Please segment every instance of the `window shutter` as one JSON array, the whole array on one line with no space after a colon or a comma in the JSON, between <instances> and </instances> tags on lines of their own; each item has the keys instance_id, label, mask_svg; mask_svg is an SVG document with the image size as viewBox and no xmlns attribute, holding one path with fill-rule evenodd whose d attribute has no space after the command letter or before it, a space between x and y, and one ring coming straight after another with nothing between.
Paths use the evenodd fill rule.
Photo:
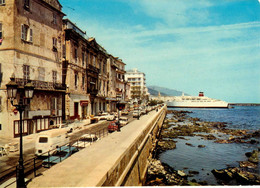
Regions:
<instances>
[{"instance_id":1,"label":"window shutter","mask_svg":"<svg viewBox=\"0 0 260 188\"><path fill-rule=\"evenodd\" d=\"M30 42L33 42L33 32L31 28L30 31Z\"/></svg>"},{"instance_id":2,"label":"window shutter","mask_svg":"<svg viewBox=\"0 0 260 188\"><path fill-rule=\"evenodd\" d=\"M21 39L25 40L25 27L26 26L22 25L21 30Z\"/></svg>"},{"instance_id":3,"label":"window shutter","mask_svg":"<svg viewBox=\"0 0 260 188\"><path fill-rule=\"evenodd\" d=\"M2 33L2 23L0 21L0 39L2 39L3 38Z\"/></svg>"}]
</instances>

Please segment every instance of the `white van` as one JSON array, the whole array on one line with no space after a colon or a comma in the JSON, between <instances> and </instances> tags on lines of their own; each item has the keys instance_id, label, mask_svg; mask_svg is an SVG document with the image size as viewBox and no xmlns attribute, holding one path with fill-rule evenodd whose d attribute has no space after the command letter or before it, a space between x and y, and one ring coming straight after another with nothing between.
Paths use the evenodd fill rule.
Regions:
<instances>
[{"instance_id":1,"label":"white van","mask_svg":"<svg viewBox=\"0 0 260 188\"><path fill-rule=\"evenodd\" d=\"M35 149L35 155L40 155L47 156L49 151L51 150L56 151L52 149L54 149L66 144L69 142L69 138L66 129L55 129L51 130L40 132L36 140Z\"/></svg>"}]
</instances>

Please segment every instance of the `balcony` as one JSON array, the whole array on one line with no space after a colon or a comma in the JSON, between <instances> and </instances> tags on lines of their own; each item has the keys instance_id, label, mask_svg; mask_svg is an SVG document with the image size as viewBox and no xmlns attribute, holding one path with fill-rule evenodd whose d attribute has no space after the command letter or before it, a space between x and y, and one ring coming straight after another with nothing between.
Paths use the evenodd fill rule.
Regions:
<instances>
[{"instance_id":1,"label":"balcony","mask_svg":"<svg viewBox=\"0 0 260 188\"><path fill-rule=\"evenodd\" d=\"M36 90L47 90L49 91L64 90L65 92L66 88L66 84L56 83L52 82L48 82L35 80L31 80L31 82L34 86ZM15 80L19 87L24 87L28 82L28 80L20 78L16 78Z\"/></svg>"},{"instance_id":2,"label":"balcony","mask_svg":"<svg viewBox=\"0 0 260 188\"><path fill-rule=\"evenodd\" d=\"M100 69L97 68L92 65L88 64L87 67L87 71L90 71L94 73L99 74L100 73Z\"/></svg>"}]
</instances>

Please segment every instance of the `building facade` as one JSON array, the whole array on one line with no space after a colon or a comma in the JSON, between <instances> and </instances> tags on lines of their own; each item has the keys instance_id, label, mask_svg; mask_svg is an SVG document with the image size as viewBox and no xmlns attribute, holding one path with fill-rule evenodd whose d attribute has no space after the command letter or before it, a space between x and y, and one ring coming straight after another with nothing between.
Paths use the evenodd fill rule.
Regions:
<instances>
[{"instance_id":1,"label":"building facade","mask_svg":"<svg viewBox=\"0 0 260 188\"><path fill-rule=\"evenodd\" d=\"M107 53L105 49L93 38L88 38L85 31L83 31L68 19L62 19L65 15L62 11L62 7L58 0L26 0L22 1L14 0L0 0L0 137L14 137L19 136L19 114L16 109L7 98L7 90L6 86L13 77L21 90L28 83L32 83L35 88L33 97L22 115L23 126L23 134L26 135L35 133L56 127L66 120L89 119L91 115L96 115L100 112L117 112L116 105L119 101L125 103L129 101L130 97L130 86L125 79L125 64L122 60Z\"/></svg>"},{"instance_id":2,"label":"building facade","mask_svg":"<svg viewBox=\"0 0 260 188\"><path fill-rule=\"evenodd\" d=\"M95 49L96 53L95 61L93 65L98 71L97 89L97 93L94 100L93 109L93 115L97 115L99 113L108 111L107 110L107 103L106 99L108 95L108 75L107 60L109 56L106 51L101 45L96 42L95 38L89 38L89 42L94 49Z\"/></svg>"},{"instance_id":3,"label":"building facade","mask_svg":"<svg viewBox=\"0 0 260 188\"><path fill-rule=\"evenodd\" d=\"M66 87L62 83L61 47L62 27L62 19L64 15L61 10L62 8L58 0L46 1L48 0L28 0L24 1L11 0L7 1L0 1L0 73L1 71L0 80L0 103L1 107L0 116L0 137L13 137L18 136L19 116L16 109L11 104L7 97L6 88L6 84L10 81L10 77L15 77L15 81L21 89L29 82L33 84L35 89L33 98L23 114L23 133L26 135L49 129L56 124L61 123L62 109L62 96L65 92Z\"/></svg>"},{"instance_id":4,"label":"building facade","mask_svg":"<svg viewBox=\"0 0 260 188\"><path fill-rule=\"evenodd\" d=\"M63 81L67 86L65 98L65 119L69 120L82 119L87 119L91 112L90 99L90 95L87 91L87 68L88 50L90 47L88 40L86 38L86 32L84 32L68 19L64 19L63 22Z\"/></svg>"},{"instance_id":5,"label":"building facade","mask_svg":"<svg viewBox=\"0 0 260 188\"><path fill-rule=\"evenodd\" d=\"M125 78L126 79L129 84L130 82L130 91L131 99L134 100L136 99L141 100L148 100L149 95L148 90L146 86L146 82L145 73L138 71L139 70L135 68L131 70L126 71Z\"/></svg>"}]
</instances>

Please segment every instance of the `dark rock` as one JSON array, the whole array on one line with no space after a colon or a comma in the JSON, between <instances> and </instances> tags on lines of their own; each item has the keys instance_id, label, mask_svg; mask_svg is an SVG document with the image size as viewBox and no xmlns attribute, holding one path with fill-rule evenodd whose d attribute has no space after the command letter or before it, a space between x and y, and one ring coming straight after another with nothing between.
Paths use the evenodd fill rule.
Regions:
<instances>
[{"instance_id":1,"label":"dark rock","mask_svg":"<svg viewBox=\"0 0 260 188\"><path fill-rule=\"evenodd\" d=\"M197 171L193 171L191 170L190 169L189 174L199 174L199 172Z\"/></svg>"},{"instance_id":2,"label":"dark rock","mask_svg":"<svg viewBox=\"0 0 260 188\"><path fill-rule=\"evenodd\" d=\"M226 169L223 169L219 170L215 169L211 171L214 175L216 177L223 180L228 180L228 181L234 178L234 170L231 170L234 168L230 167Z\"/></svg>"},{"instance_id":3,"label":"dark rock","mask_svg":"<svg viewBox=\"0 0 260 188\"><path fill-rule=\"evenodd\" d=\"M221 143L219 144L228 143L232 143L230 141L226 140L219 139L214 142L216 143Z\"/></svg>"},{"instance_id":4,"label":"dark rock","mask_svg":"<svg viewBox=\"0 0 260 188\"><path fill-rule=\"evenodd\" d=\"M245 154L248 158L251 157L252 153L253 152L246 152Z\"/></svg>"},{"instance_id":5,"label":"dark rock","mask_svg":"<svg viewBox=\"0 0 260 188\"><path fill-rule=\"evenodd\" d=\"M253 139L249 141L251 142L249 143L254 144L259 143L259 142Z\"/></svg>"},{"instance_id":6,"label":"dark rock","mask_svg":"<svg viewBox=\"0 0 260 188\"><path fill-rule=\"evenodd\" d=\"M191 143L184 143L189 146L194 147Z\"/></svg>"},{"instance_id":7,"label":"dark rock","mask_svg":"<svg viewBox=\"0 0 260 188\"><path fill-rule=\"evenodd\" d=\"M207 181L201 181L197 183L201 184L199 185L208 185Z\"/></svg>"},{"instance_id":8,"label":"dark rock","mask_svg":"<svg viewBox=\"0 0 260 188\"><path fill-rule=\"evenodd\" d=\"M168 150L172 150L176 148L176 141L170 140L161 140L163 141L159 141L157 146L163 151Z\"/></svg>"},{"instance_id":9,"label":"dark rock","mask_svg":"<svg viewBox=\"0 0 260 188\"><path fill-rule=\"evenodd\" d=\"M253 163L258 163L259 162L258 157L258 150L253 150L252 154L251 155L248 160Z\"/></svg>"},{"instance_id":10,"label":"dark rock","mask_svg":"<svg viewBox=\"0 0 260 188\"><path fill-rule=\"evenodd\" d=\"M190 186L199 186L201 185L196 182L189 181L188 184Z\"/></svg>"},{"instance_id":11,"label":"dark rock","mask_svg":"<svg viewBox=\"0 0 260 188\"><path fill-rule=\"evenodd\" d=\"M248 161L240 161L239 164L240 167L243 168L255 168L258 166L254 163L252 163Z\"/></svg>"},{"instance_id":12,"label":"dark rock","mask_svg":"<svg viewBox=\"0 0 260 188\"><path fill-rule=\"evenodd\" d=\"M257 130L259 131L254 131L256 132L252 133L252 137L260 137L260 130Z\"/></svg>"},{"instance_id":13,"label":"dark rock","mask_svg":"<svg viewBox=\"0 0 260 188\"><path fill-rule=\"evenodd\" d=\"M256 174L249 172L240 170L240 172L239 170L236 174L236 179L240 184L245 185L260 185L260 176L257 174Z\"/></svg>"}]
</instances>

